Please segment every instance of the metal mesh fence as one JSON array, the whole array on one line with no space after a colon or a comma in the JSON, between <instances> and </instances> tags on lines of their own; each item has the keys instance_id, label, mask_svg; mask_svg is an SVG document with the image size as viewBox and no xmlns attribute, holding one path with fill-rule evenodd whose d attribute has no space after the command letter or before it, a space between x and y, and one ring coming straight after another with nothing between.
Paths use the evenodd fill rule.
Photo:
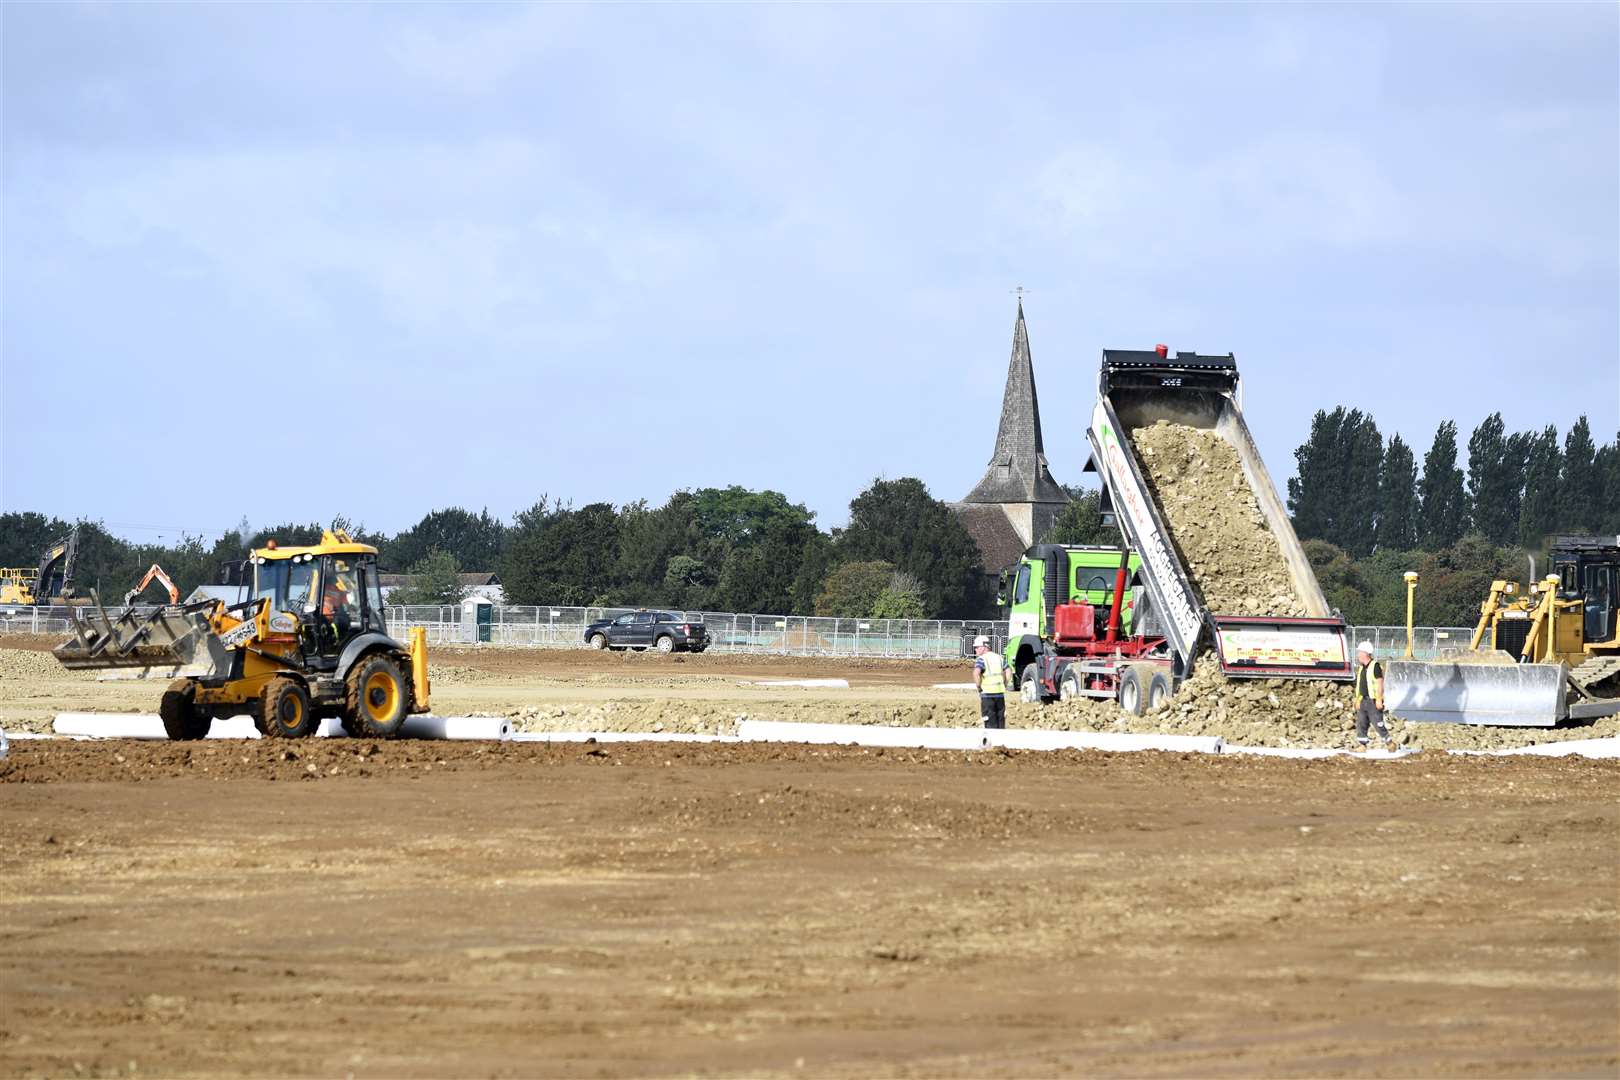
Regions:
<instances>
[{"instance_id":1,"label":"metal mesh fence","mask_svg":"<svg viewBox=\"0 0 1620 1080\"><path fill-rule=\"evenodd\" d=\"M703 622L709 633L712 651L790 655L910 658L954 658L964 655L964 628L979 625L955 620L884 620L689 611L674 611L681 621ZM506 606L489 608L484 619L475 607L390 607L388 617L391 634L402 635L408 627L424 626L431 644L482 644L562 648L586 648L585 628L596 620L611 619L632 609L592 607Z\"/></svg>"},{"instance_id":2,"label":"metal mesh fence","mask_svg":"<svg viewBox=\"0 0 1620 1080\"><path fill-rule=\"evenodd\" d=\"M712 651L803 656L946 659L970 656L973 636L987 633L998 651L1004 643L1006 625L986 621L857 619L690 611L675 613L684 621L702 621L709 631ZM587 648L584 630L593 621L612 618L632 609L595 607L505 606L476 607L459 605L390 607L387 612L390 634L402 638L411 627L425 627L430 644L566 648ZM69 609L56 606L0 608L0 633L69 634ZM1467 648L1473 631L1460 627L1421 627L1414 629L1414 657L1430 660L1448 649ZM1370 640L1379 656L1403 656L1406 645L1405 626L1350 627L1351 644Z\"/></svg>"}]
</instances>

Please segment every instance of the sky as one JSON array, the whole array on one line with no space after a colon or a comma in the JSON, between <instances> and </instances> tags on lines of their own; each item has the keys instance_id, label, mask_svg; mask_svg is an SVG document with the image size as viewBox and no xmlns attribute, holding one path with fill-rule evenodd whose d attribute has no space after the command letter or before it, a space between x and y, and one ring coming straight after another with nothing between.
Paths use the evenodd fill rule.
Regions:
<instances>
[{"instance_id":1,"label":"sky","mask_svg":"<svg viewBox=\"0 0 1620 1080\"><path fill-rule=\"evenodd\" d=\"M874 477L920 476L938 498L959 499L978 481L993 446L1019 285L1023 287L1048 457L1060 482L1079 483L1103 347L1235 352L1244 381L1246 417L1280 486L1316 409L1359 407L1423 452L1445 418L1466 432L1493 410L1515 431L1589 415L1600 442L1620 428L1620 6L1562 5L96 5L0 4L0 258L0 508L103 520L138 541L340 515L390 533L450 504L508 516L540 499L661 503L673 490L734 484L783 491L831 528Z\"/></svg>"}]
</instances>

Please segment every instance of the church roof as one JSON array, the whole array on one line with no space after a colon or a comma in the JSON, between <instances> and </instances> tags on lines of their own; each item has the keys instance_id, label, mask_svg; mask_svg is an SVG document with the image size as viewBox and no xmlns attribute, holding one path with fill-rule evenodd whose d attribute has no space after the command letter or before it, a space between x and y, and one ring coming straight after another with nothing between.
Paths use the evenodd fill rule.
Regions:
<instances>
[{"instance_id":1,"label":"church roof","mask_svg":"<svg viewBox=\"0 0 1620 1080\"><path fill-rule=\"evenodd\" d=\"M977 504L957 503L951 507L979 550L981 567L990 575L996 575L1003 569L1017 564L1027 548L1025 543L1001 506L994 504Z\"/></svg>"},{"instance_id":2,"label":"church roof","mask_svg":"<svg viewBox=\"0 0 1620 1080\"><path fill-rule=\"evenodd\" d=\"M994 452L983 477L963 501L967 503L1067 503L1070 498L1052 476L1045 457L1033 368L1024 316L1020 299L1014 330L1013 343Z\"/></svg>"}]
</instances>

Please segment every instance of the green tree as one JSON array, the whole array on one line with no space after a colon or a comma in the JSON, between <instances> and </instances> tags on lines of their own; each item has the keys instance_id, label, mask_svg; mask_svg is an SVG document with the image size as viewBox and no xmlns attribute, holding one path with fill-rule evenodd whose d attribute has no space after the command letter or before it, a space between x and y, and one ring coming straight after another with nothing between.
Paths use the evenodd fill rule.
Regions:
<instances>
[{"instance_id":1,"label":"green tree","mask_svg":"<svg viewBox=\"0 0 1620 1080\"><path fill-rule=\"evenodd\" d=\"M815 615L848 618L865 618L870 616L879 599L888 588L895 574L895 567L887 561L867 561L848 562L838 566L828 574L815 604Z\"/></svg>"},{"instance_id":2,"label":"green tree","mask_svg":"<svg viewBox=\"0 0 1620 1080\"><path fill-rule=\"evenodd\" d=\"M412 566L436 550L453 556L461 566L480 571L491 569L498 564L506 539L506 526L485 509L476 514L459 507L430 511L412 527L379 546L379 559L388 567Z\"/></svg>"},{"instance_id":3,"label":"green tree","mask_svg":"<svg viewBox=\"0 0 1620 1080\"><path fill-rule=\"evenodd\" d=\"M246 545L249 550L264 548L273 539L281 547L314 545L319 543L325 530L324 526L317 522L302 525L288 522L279 525L263 527L252 534Z\"/></svg>"},{"instance_id":4,"label":"green tree","mask_svg":"<svg viewBox=\"0 0 1620 1080\"><path fill-rule=\"evenodd\" d=\"M1508 543L1517 537L1527 452L1527 440L1519 436L1507 437L1500 412L1489 415L1474 431L1468 443L1468 495L1472 528L1494 543Z\"/></svg>"},{"instance_id":5,"label":"green tree","mask_svg":"<svg viewBox=\"0 0 1620 1080\"><path fill-rule=\"evenodd\" d=\"M72 523L36 512L8 512L0 515L0 566L36 568L45 550L58 539L67 538L73 527Z\"/></svg>"},{"instance_id":6,"label":"green tree","mask_svg":"<svg viewBox=\"0 0 1620 1080\"><path fill-rule=\"evenodd\" d=\"M1343 433L1348 410L1341 406L1330 413L1319 409L1313 416L1308 440L1295 450L1296 474L1287 481L1287 504L1295 531L1302 540L1316 538L1325 539L1336 544L1340 534L1337 506L1342 496L1342 478L1347 463Z\"/></svg>"},{"instance_id":7,"label":"green tree","mask_svg":"<svg viewBox=\"0 0 1620 1080\"><path fill-rule=\"evenodd\" d=\"M1462 536L1466 522L1467 503L1462 471L1457 467L1456 424L1452 421L1445 421L1438 428L1432 445L1425 457L1423 473L1419 487L1419 539L1422 546L1431 550L1453 544Z\"/></svg>"},{"instance_id":8,"label":"green tree","mask_svg":"<svg viewBox=\"0 0 1620 1080\"><path fill-rule=\"evenodd\" d=\"M1318 537L1302 541L1302 546L1329 606L1345 613L1360 609L1365 599L1366 591L1354 561L1342 548Z\"/></svg>"},{"instance_id":9,"label":"green tree","mask_svg":"<svg viewBox=\"0 0 1620 1080\"><path fill-rule=\"evenodd\" d=\"M773 490L755 491L734 485L725 489L707 488L693 492L692 502L695 518L705 533L737 546L809 525L815 516L804 505L790 503L784 495Z\"/></svg>"},{"instance_id":10,"label":"green tree","mask_svg":"<svg viewBox=\"0 0 1620 1080\"><path fill-rule=\"evenodd\" d=\"M1568 432L1565 441L1558 519L1558 529L1569 534L1594 530L1599 518L1607 515L1596 502L1601 495L1601 485L1596 466L1596 452L1587 418L1582 414Z\"/></svg>"},{"instance_id":11,"label":"green tree","mask_svg":"<svg viewBox=\"0 0 1620 1080\"><path fill-rule=\"evenodd\" d=\"M461 564L453 554L435 549L410 566L406 584L391 591L387 601L389 605L458 605L465 599L468 591L460 579Z\"/></svg>"},{"instance_id":12,"label":"green tree","mask_svg":"<svg viewBox=\"0 0 1620 1080\"><path fill-rule=\"evenodd\" d=\"M870 613L873 618L888 619L924 619L923 591L920 583L904 572L895 572L873 602Z\"/></svg>"},{"instance_id":13,"label":"green tree","mask_svg":"<svg viewBox=\"0 0 1620 1080\"><path fill-rule=\"evenodd\" d=\"M544 498L516 516L499 572L508 603L519 605L547 604L594 605L604 601L616 583L613 572L617 563L618 519L613 507L605 503L591 504L577 510L557 506Z\"/></svg>"},{"instance_id":14,"label":"green tree","mask_svg":"<svg viewBox=\"0 0 1620 1080\"><path fill-rule=\"evenodd\" d=\"M1104 525L1101 512L1101 491L1089 491L1076 487L1064 486L1072 501L1060 510L1052 526L1038 542L1069 545L1103 545L1120 543L1120 535L1117 527Z\"/></svg>"},{"instance_id":15,"label":"green tree","mask_svg":"<svg viewBox=\"0 0 1620 1080\"><path fill-rule=\"evenodd\" d=\"M1379 482L1379 504L1376 529L1376 548L1381 549L1406 550L1416 546L1418 524L1417 471L1413 450L1396 434L1391 436L1384 452Z\"/></svg>"},{"instance_id":16,"label":"green tree","mask_svg":"<svg viewBox=\"0 0 1620 1080\"><path fill-rule=\"evenodd\" d=\"M1562 458L1556 426L1548 425L1540 433L1529 436L1524 489L1521 500L1517 532L1518 543L1527 548L1538 548L1557 527L1559 486Z\"/></svg>"},{"instance_id":17,"label":"green tree","mask_svg":"<svg viewBox=\"0 0 1620 1080\"><path fill-rule=\"evenodd\" d=\"M887 562L925 583L924 604L928 617L963 618L980 614L991 604L976 545L947 505L933 498L919 479L903 478L895 480L878 480L850 503L850 522L835 540L840 558L847 562Z\"/></svg>"},{"instance_id":18,"label":"green tree","mask_svg":"<svg viewBox=\"0 0 1620 1080\"><path fill-rule=\"evenodd\" d=\"M1594 462L1602 483L1598 527L1601 532L1620 534L1620 432L1617 432L1614 441L1603 446L1596 454Z\"/></svg>"},{"instance_id":19,"label":"green tree","mask_svg":"<svg viewBox=\"0 0 1620 1080\"><path fill-rule=\"evenodd\" d=\"M1296 450L1296 476L1288 481L1288 505L1297 533L1303 538L1323 538L1356 554L1369 554L1375 543L1376 521L1380 506L1380 469L1384 447L1374 419L1358 410L1348 410L1341 406L1330 412L1316 412L1307 442Z\"/></svg>"}]
</instances>

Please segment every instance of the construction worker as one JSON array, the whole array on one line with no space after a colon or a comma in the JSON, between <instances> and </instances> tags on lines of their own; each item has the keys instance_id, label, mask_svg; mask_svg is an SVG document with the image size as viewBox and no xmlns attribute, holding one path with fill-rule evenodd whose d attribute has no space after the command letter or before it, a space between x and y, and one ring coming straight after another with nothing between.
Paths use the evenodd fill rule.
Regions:
<instances>
[{"instance_id":1,"label":"construction worker","mask_svg":"<svg viewBox=\"0 0 1620 1080\"><path fill-rule=\"evenodd\" d=\"M974 668L974 684L980 695L980 710L984 727L988 729L1003 729L1005 725L1006 664L1004 658L990 649L990 639L985 635L978 635L974 640L975 663Z\"/></svg>"},{"instance_id":2,"label":"construction worker","mask_svg":"<svg viewBox=\"0 0 1620 1080\"><path fill-rule=\"evenodd\" d=\"M1396 747L1384 720L1384 675L1382 665L1374 658L1374 645L1363 640L1357 647L1357 666L1355 678L1356 737L1359 749L1364 750L1370 745L1369 728L1375 728L1388 750L1394 751Z\"/></svg>"},{"instance_id":3,"label":"construction worker","mask_svg":"<svg viewBox=\"0 0 1620 1080\"><path fill-rule=\"evenodd\" d=\"M347 636L350 627L355 623L358 612L358 590L353 574L340 563L336 573L328 573L322 599L322 612L329 621L334 640Z\"/></svg>"}]
</instances>

